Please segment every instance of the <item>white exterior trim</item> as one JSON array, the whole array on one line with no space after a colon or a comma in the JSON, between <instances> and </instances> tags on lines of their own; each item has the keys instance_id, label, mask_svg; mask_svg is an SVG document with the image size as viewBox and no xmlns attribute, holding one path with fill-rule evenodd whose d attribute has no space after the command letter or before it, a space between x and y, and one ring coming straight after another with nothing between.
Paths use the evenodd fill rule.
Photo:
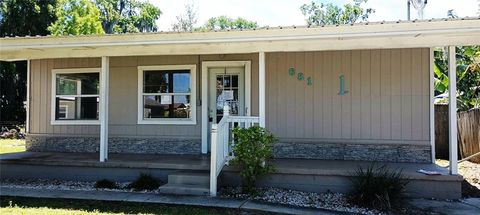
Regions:
<instances>
[{"instance_id":1,"label":"white exterior trim","mask_svg":"<svg viewBox=\"0 0 480 215\"><path fill-rule=\"evenodd\" d=\"M434 119L435 113L435 107L434 103L435 99L434 76L434 49L430 47L429 52L429 71L429 103L429 122L430 132L429 137L430 135L431 156L431 162L434 163L436 158L435 151L435 117Z\"/></svg>"},{"instance_id":2,"label":"white exterior trim","mask_svg":"<svg viewBox=\"0 0 480 215\"><path fill-rule=\"evenodd\" d=\"M102 88L102 78L100 74L101 72L101 68L76 68L74 69L51 69L52 74L51 87L51 110L50 119L51 117L50 124L53 125L100 125L100 120L55 120L56 107L55 103L56 99L56 74L77 73L99 73L100 88ZM98 95L74 95L77 97L95 97ZM100 97L100 93L98 96ZM64 95L67 96L69 95ZM100 101L101 103L101 98Z\"/></svg>"},{"instance_id":3,"label":"white exterior trim","mask_svg":"<svg viewBox=\"0 0 480 215\"><path fill-rule=\"evenodd\" d=\"M25 132L28 134L30 131L30 109L31 105L30 96L31 85L30 87L31 81L31 61L29 60L27 60L27 84L26 90L27 88L26 97L26 125Z\"/></svg>"},{"instance_id":4,"label":"white exterior trim","mask_svg":"<svg viewBox=\"0 0 480 215\"><path fill-rule=\"evenodd\" d=\"M109 57L102 57L101 63L100 84L99 109L100 131L100 162L105 162L108 158L108 122L109 124L108 118L109 110L108 112L109 104L108 106L109 100Z\"/></svg>"},{"instance_id":5,"label":"white exterior trim","mask_svg":"<svg viewBox=\"0 0 480 215\"><path fill-rule=\"evenodd\" d=\"M449 94L449 161L450 165L449 166L449 170L451 175L458 175L458 155L457 122L457 116L456 83L456 46L448 46L448 62L449 68L448 72L449 72L448 76L449 80L448 90Z\"/></svg>"},{"instance_id":6,"label":"white exterior trim","mask_svg":"<svg viewBox=\"0 0 480 215\"><path fill-rule=\"evenodd\" d=\"M171 125L197 125L196 112L196 64L190 64L188 65L169 65L147 66L138 66L138 80L137 103L137 124L148 124ZM160 118L148 119L144 119L143 104L143 95L148 95L148 93L143 93L143 75L144 71L149 71L156 70L190 70L190 85L191 93L183 93L186 95L190 95L191 118L187 119L180 119L182 118L174 119L166 119ZM174 94L172 93L164 93L167 94ZM177 94L183 94L181 93L174 93Z\"/></svg>"},{"instance_id":7,"label":"white exterior trim","mask_svg":"<svg viewBox=\"0 0 480 215\"><path fill-rule=\"evenodd\" d=\"M265 128L266 124L266 78L265 57L265 53L260 51L259 56L259 126Z\"/></svg>"},{"instance_id":8,"label":"white exterior trim","mask_svg":"<svg viewBox=\"0 0 480 215\"><path fill-rule=\"evenodd\" d=\"M209 67L244 67L245 85L245 107L247 111L245 113L246 116L251 116L251 61L203 61L201 69L201 87L202 85L201 92L202 116L202 124L201 128L202 132L201 136L202 142L201 148L203 154L208 153L208 122L209 124L208 115L208 108L209 104L208 87Z\"/></svg>"},{"instance_id":9,"label":"white exterior trim","mask_svg":"<svg viewBox=\"0 0 480 215\"><path fill-rule=\"evenodd\" d=\"M68 37L14 38L0 39L2 46L0 50L0 60L33 59L79 57L124 56L206 54L229 54L289 51L289 52L300 51L344 50L361 49L372 49L428 47L451 45L474 45L480 43L480 19L468 19L466 20L429 21L375 23L318 27L279 28L235 31L209 32L165 33L109 35L74 36Z\"/></svg>"}]
</instances>

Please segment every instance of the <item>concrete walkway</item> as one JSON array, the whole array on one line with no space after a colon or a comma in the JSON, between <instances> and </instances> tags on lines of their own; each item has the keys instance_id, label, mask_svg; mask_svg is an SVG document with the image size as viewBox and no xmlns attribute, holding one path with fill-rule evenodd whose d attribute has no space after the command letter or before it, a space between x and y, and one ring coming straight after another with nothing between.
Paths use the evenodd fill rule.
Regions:
<instances>
[{"instance_id":1,"label":"concrete walkway","mask_svg":"<svg viewBox=\"0 0 480 215\"><path fill-rule=\"evenodd\" d=\"M60 190L50 190L47 192L44 190L20 188L12 188L0 187L0 196L30 197L39 198L54 198L77 199L91 200L112 201L120 201L164 204L173 205L183 205L220 208L233 209L237 209L241 211L248 211L253 212L258 211L283 214L315 214L322 215L349 214L347 213L339 213L326 210L305 208L289 207L276 204L267 204L249 200L242 200L226 199L197 196L180 196L160 194L142 193L115 192L111 191L82 191Z\"/></svg>"},{"instance_id":2,"label":"concrete walkway","mask_svg":"<svg viewBox=\"0 0 480 215\"><path fill-rule=\"evenodd\" d=\"M440 214L457 215L476 215L480 214L480 198L469 198L465 199L462 199L458 201L444 201L440 200L418 199L413 199L409 201L409 204L414 207L422 210Z\"/></svg>"}]
</instances>

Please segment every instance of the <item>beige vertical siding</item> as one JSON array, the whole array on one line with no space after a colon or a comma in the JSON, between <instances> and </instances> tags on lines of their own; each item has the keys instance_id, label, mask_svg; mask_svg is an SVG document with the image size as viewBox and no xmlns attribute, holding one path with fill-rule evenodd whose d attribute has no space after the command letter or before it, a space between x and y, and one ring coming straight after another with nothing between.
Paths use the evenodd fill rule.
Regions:
<instances>
[{"instance_id":1,"label":"beige vertical siding","mask_svg":"<svg viewBox=\"0 0 480 215\"><path fill-rule=\"evenodd\" d=\"M429 139L429 49L386 49L384 50L363 50L312 52L266 53L267 109L267 127L279 137L286 139L300 139L323 140L327 139L350 140L376 140L415 141L427 143ZM110 64L110 132L112 136L144 136L189 137L200 138L201 126L201 80L201 61L238 60L252 60L252 115L258 115L258 54L233 55L150 56L146 57L112 57ZM197 64L197 125L137 125L137 67L145 65L165 65L169 64ZM82 58L80 59L31 60L32 79L31 86L31 133L36 134L63 135L98 135L99 126L71 125L50 125L51 105L51 70L57 68L77 68L100 67L101 62L99 58ZM305 79L312 76L313 86L307 86L305 81L298 81L296 76L291 78L288 74L288 67L294 67L296 71L304 73ZM345 75L345 88L348 92L343 96L339 96L339 75Z\"/></svg>"},{"instance_id":2,"label":"beige vertical siding","mask_svg":"<svg viewBox=\"0 0 480 215\"><path fill-rule=\"evenodd\" d=\"M213 55L165 56L127 57L114 57L110 58L109 132L113 136L122 136L126 137L145 136L200 138L201 133L201 63L202 61L239 60L250 60L252 63L252 115L258 115L258 54L240 54L238 55ZM138 66L155 65L174 65L177 64L197 64L197 87L196 91L197 95L197 106L196 110L197 121L197 125L137 125L137 90ZM99 125L51 125L50 120L51 114L51 97L52 69L101 67L101 58L80 58L78 59L58 59L32 60L31 65L32 78L31 87L32 102L31 113L31 134L59 135L98 135L99 131Z\"/></svg>"},{"instance_id":3,"label":"beige vertical siding","mask_svg":"<svg viewBox=\"0 0 480 215\"><path fill-rule=\"evenodd\" d=\"M411 49L362 50L342 51L279 53L267 53L267 127L280 138L289 139L305 139L322 140L327 139L350 140L400 141L427 144L429 139L429 88L429 49ZM290 77L287 69L293 66L297 72L305 73L305 78L313 77L313 86L307 86L306 81L299 81L296 77ZM345 90L349 91L343 96L339 95L340 75L345 75Z\"/></svg>"}]
</instances>

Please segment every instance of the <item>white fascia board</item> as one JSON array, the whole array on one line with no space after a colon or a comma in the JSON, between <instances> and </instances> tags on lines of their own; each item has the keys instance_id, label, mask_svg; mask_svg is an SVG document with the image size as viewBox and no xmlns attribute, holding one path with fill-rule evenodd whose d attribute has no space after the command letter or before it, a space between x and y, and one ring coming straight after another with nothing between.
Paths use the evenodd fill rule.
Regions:
<instances>
[{"instance_id":1,"label":"white fascia board","mask_svg":"<svg viewBox=\"0 0 480 215\"><path fill-rule=\"evenodd\" d=\"M480 20L460 20L450 21L394 23L369 25L339 26L288 29L252 30L224 32L182 33L164 33L87 36L62 37L20 38L8 38L0 39L1 49L0 60L7 60L20 58L25 59L58 57L50 52L59 52L58 56L69 55L65 57L106 56L121 56L167 54L173 55L180 54L211 54L246 53L280 51L294 51L331 50L339 45L341 49L390 48L413 47L428 47L446 45L470 45L480 44ZM318 44L311 48L309 44Z\"/></svg>"}]
</instances>

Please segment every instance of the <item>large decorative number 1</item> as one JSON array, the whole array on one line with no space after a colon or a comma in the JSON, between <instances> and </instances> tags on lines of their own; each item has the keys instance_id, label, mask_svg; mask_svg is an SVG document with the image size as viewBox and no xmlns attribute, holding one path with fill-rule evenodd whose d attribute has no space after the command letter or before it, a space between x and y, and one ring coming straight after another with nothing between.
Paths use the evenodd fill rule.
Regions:
<instances>
[{"instance_id":1,"label":"large decorative number 1","mask_svg":"<svg viewBox=\"0 0 480 215\"><path fill-rule=\"evenodd\" d=\"M349 92L347 91L345 91L345 79L344 75L340 75L339 77L340 85L340 89L338 94L341 96L346 95L344 94Z\"/></svg>"}]
</instances>

